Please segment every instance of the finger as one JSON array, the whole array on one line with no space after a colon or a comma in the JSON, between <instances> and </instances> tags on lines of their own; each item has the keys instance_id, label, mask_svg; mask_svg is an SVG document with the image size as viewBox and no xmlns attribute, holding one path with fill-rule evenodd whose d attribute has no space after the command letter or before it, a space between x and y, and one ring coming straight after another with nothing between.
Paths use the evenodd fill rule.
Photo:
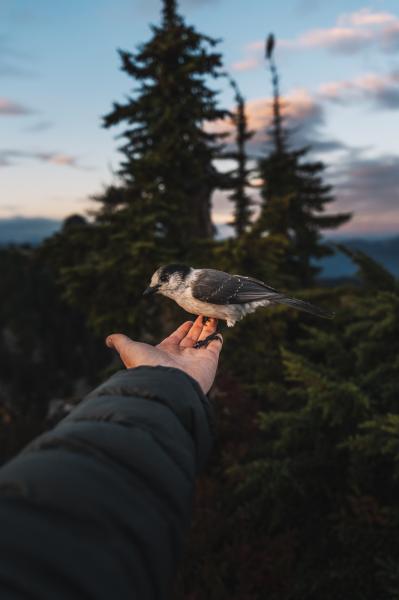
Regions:
<instances>
[{"instance_id":1,"label":"finger","mask_svg":"<svg viewBox=\"0 0 399 600\"><path fill-rule=\"evenodd\" d=\"M130 367L134 366L133 353L132 351L136 348L137 343L132 340L128 337L122 334L112 334L106 338L106 344L107 346L116 350L125 366Z\"/></svg>"},{"instance_id":2,"label":"finger","mask_svg":"<svg viewBox=\"0 0 399 600\"><path fill-rule=\"evenodd\" d=\"M198 316L194 323L193 323L186 336L182 340L179 346L185 348L192 347L198 340L203 328L202 316Z\"/></svg>"},{"instance_id":3,"label":"finger","mask_svg":"<svg viewBox=\"0 0 399 600\"><path fill-rule=\"evenodd\" d=\"M193 323L192 321L187 321L181 325L171 334L160 343L162 344L166 343L170 344L174 344L178 345L184 338L187 334L191 327L192 327Z\"/></svg>"},{"instance_id":4,"label":"finger","mask_svg":"<svg viewBox=\"0 0 399 600\"><path fill-rule=\"evenodd\" d=\"M218 320L214 318L209 318L209 319L203 328L198 339L200 341L206 338L210 335L211 335L217 331Z\"/></svg>"},{"instance_id":5,"label":"finger","mask_svg":"<svg viewBox=\"0 0 399 600\"><path fill-rule=\"evenodd\" d=\"M217 337L217 338L211 341L208 345L206 349L212 352L217 357L218 357L222 349L223 343L223 336L219 333L218 332Z\"/></svg>"}]
</instances>

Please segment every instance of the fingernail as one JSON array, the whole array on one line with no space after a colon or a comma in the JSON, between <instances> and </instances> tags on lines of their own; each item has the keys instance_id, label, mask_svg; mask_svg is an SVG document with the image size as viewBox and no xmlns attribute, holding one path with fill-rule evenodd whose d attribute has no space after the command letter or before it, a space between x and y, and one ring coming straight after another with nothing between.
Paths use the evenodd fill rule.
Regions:
<instances>
[{"instance_id":1,"label":"fingernail","mask_svg":"<svg viewBox=\"0 0 399 600\"><path fill-rule=\"evenodd\" d=\"M105 341L105 342L107 346L108 347L112 348L113 346L112 340L112 336L108 336Z\"/></svg>"}]
</instances>

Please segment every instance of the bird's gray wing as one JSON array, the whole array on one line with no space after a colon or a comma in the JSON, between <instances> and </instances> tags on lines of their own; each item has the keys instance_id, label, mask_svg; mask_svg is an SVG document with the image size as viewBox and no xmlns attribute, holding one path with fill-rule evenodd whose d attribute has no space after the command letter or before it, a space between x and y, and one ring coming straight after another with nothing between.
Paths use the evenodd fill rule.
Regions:
<instances>
[{"instance_id":1,"label":"bird's gray wing","mask_svg":"<svg viewBox=\"0 0 399 600\"><path fill-rule=\"evenodd\" d=\"M317 316L330 319L334 317L334 313L327 311L308 302L287 296L281 293L259 280L249 277L238 275L231 275L221 271L210 269L205 269L200 271L192 286L192 293L194 298L202 301L220 305L225 304L243 304L256 301L267 300L272 303L283 304L304 312L306 312Z\"/></svg>"},{"instance_id":2,"label":"bird's gray wing","mask_svg":"<svg viewBox=\"0 0 399 600\"><path fill-rule=\"evenodd\" d=\"M274 299L277 297L283 297L277 291L258 280L252 278L239 275L231 275L221 271L210 269L203 269L199 274L193 283L192 289L192 293L195 299L214 304L240 304L253 301L267 299Z\"/></svg>"}]
</instances>

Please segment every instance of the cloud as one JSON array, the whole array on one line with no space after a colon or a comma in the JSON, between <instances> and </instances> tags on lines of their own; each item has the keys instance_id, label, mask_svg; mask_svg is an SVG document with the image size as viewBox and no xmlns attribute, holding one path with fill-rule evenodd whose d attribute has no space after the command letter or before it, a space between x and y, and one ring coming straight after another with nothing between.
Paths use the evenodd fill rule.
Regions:
<instances>
[{"instance_id":1,"label":"cloud","mask_svg":"<svg viewBox=\"0 0 399 600\"><path fill-rule=\"evenodd\" d=\"M370 157L365 156L364 151L350 150L344 154L335 168L327 169L328 182L332 184L335 200L328 209L331 213L344 212L353 212L353 219L339 229L339 235L355 234L378 234L397 233L399 229L399 156L389 155ZM223 191L216 191L213 197L213 219L218 226L231 220L232 204L228 199L228 193ZM256 191L252 191L253 197L256 206L259 202Z\"/></svg>"},{"instance_id":2,"label":"cloud","mask_svg":"<svg viewBox=\"0 0 399 600\"><path fill-rule=\"evenodd\" d=\"M371 40L371 33L367 30L345 27L333 27L329 29L314 29L300 36L295 40L283 40L279 43L282 47L290 49L309 48L321 47L348 54L354 53L370 44Z\"/></svg>"},{"instance_id":3,"label":"cloud","mask_svg":"<svg viewBox=\"0 0 399 600\"><path fill-rule=\"evenodd\" d=\"M265 41L260 42L256 41L247 44L245 48L246 58L235 62L231 64L230 68L234 71L239 72L246 71L250 71L260 67L264 62L264 57Z\"/></svg>"},{"instance_id":4,"label":"cloud","mask_svg":"<svg viewBox=\"0 0 399 600\"><path fill-rule=\"evenodd\" d=\"M366 157L361 153L355 152L346 156L331 174L331 181L337 201L334 206L334 210L354 211L353 223L348 227L353 230L366 232L399 231L399 156L393 155L385 155L374 157Z\"/></svg>"},{"instance_id":5,"label":"cloud","mask_svg":"<svg viewBox=\"0 0 399 600\"><path fill-rule=\"evenodd\" d=\"M39 152L32 156L39 160L52 164L64 166L78 167L77 160L78 162L78 158L74 156L61 153L51 152Z\"/></svg>"},{"instance_id":6,"label":"cloud","mask_svg":"<svg viewBox=\"0 0 399 600\"><path fill-rule=\"evenodd\" d=\"M221 190L217 190L213 193L212 200L212 219L220 232L223 231L224 235L231 232L229 228L224 227L224 225L231 221L233 216L233 204L229 197L230 192ZM252 208L255 217L259 213L260 205L260 199L258 190L249 189L247 191L253 203Z\"/></svg>"},{"instance_id":7,"label":"cloud","mask_svg":"<svg viewBox=\"0 0 399 600\"><path fill-rule=\"evenodd\" d=\"M386 155L372 158L356 157L351 160L345 160L334 172L335 186L339 191L340 197L350 200L351 207L357 209L366 209L376 212L389 209L396 209L399 217L399 155Z\"/></svg>"},{"instance_id":8,"label":"cloud","mask_svg":"<svg viewBox=\"0 0 399 600\"><path fill-rule=\"evenodd\" d=\"M315 100L305 89L299 88L286 95L281 97L281 102L283 110L283 114L287 121L288 127L295 129L302 128L308 131L316 129L324 123L324 111L322 105ZM254 100L247 103L247 107L249 127L257 131L256 136L266 139L265 129L271 124L273 116L273 108L272 99L264 99Z\"/></svg>"},{"instance_id":9,"label":"cloud","mask_svg":"<svg viewBox=\"0 0 399 600\"><path fill-rule=\"evenodd\" d=\"M332 139L318 139L318 137L311 137L304 135L302 138L301 143L306 146L310 146L312 151L318 154L323 153L329 153L333 152L346 150L348 149L348 145L341 141Z\"/></svg>"},{"instance_id":10,"label":"cloud","mask_svg":"<svg viewBox=\"0 0 399 600\"><path fill-rule=\"evenodd\" d=\"M9 149L0 150L0 167L11 166L15 164L15 159L32 159L44 163L60 166L66 166L78 169L86 170L89 168L82 166L79 162L79 157L59 152L24 151Z\"/></svg>"},{"instance_id":11,"label":"cloud","mask_svg":"<svg viewBox=\"0 0 399 600\"><path fill-rule=\"evenodd\" d=\"M366 7L355 12L343 14L339 16L333 27L312 29L293 39L285 39L277 41L280 47L291 50L323 48L333 52L345 54L353 54L369 47L376 47L385 52L393 52L399 49L399 17L389 12L376 12ZM248 47L248 51L257 51L264 48L264 41L254 41Z\"/></svg>"},{"instance_id":12,"label":"cloud","mask_svg":"<svg viewBox=\"0 0 399 600\"><path fill-rule=\"evenodd\" d=\"M384 52L393 52L399 49L399 17L389 12L377 12L364 8L352 13L345 13L339 16L333 26L328 28L319 28L310 30L293 39L287 39L277 40L278 47L288 50L301 50L321 48L337 53L348 55L354 54L369 47L377 47ZM246 48L247 57L233 64L231 68L236 71L249 71L261 66L263 59L265 40L252 41Z\"/></svg>"},{"instance_id":13,"label":"cloud","mask_svg":"<svg viewBox=\"0 0 399 600\"><path fill-rule=\"evenodd\" d=\"M0 98L0 115L12 116L16 116L32 114L32 110L18 103L5 98Z\"/></svg>"},{"instance_id":14,"label":"cloud","mask_svg":"<svg viewBox=\"0 0 399 600\"><path fill-rule=\"evenodd\" d=\"M325 123L325 110L323 104L318 97L312 97L306 89L298 88L286 95L281 97L282 111L286 127L290 130L293 143L297 146L307 145L311 146L314 152L323 153L346 149L346 145L337 140L324 138L322 130ZM270 140L268 130L273 120L273 102L270 97L251 100L246 103L246 109L248 128L254 131L254 135L248 143L248 152L253 153L258 153L263 151ZM230 121L220 120L208 125L206 129L214 133L229 133L225 141L230 151L234 142L234 126Z\"/></svg>"},{"instance_id":15,"label":"cloud","mask_svg":"<svg viewBox=\"0 0 399 600\"><path fill-rule=\"evenodd\" d=\"M293 132L293 136L296 144L308 143L311 138L319 138L319 132L325 121L325 116L323 106L304 89L296 89L281 98L282 104L282 112L283 116L286 121L286 126ZM249 128L256 132L251 142L251 147L256 150L260 150L269 141L268 130L273 120L273 108L272 99L268 98L249 101L247 107L248 120Z\"/></svg>"},{"instance_id":16,"label":"cloud","mask_svg":"<svg viewBox=\"0 0 399 600\"><path fill-rule=\"evenodd\" d=\"M231 70L239 72L244 71L248 71L252 70L256 68L260 65L260 62L258 58L254 57L249 57L249 58L236 62L231 65Z\"/></svg>"},{"instance_id":17,"label":"cloud","mask_svg":"<svg viewBox=\"0 0 399 600\"><path fill-rule=\"evenodd\" d=\"M394 23L389 26L385 27L384 35L381 42L382 49L388 52L394 52L399 49L399 19L398 22Z\"/></svg>"},{"instance_id":18,"label":"cloud","mask_svg":"<svg viewBox=\"0 0 399 600\"><path fill-rule=\"evenodd\" d=\"M25 128L24 130L33 133L39 133L43 131L45 131L53 127L53 123L52 122L43 120L33 124Z\"/></svg>"},{"instance_id":19,"label":"cloud","mask_svg":"<svg viewBox=\"0 0 399 600\"><path fill-rule=\"evenodd\" d=\"M385 25L395 23L397 22L397 17L391 13L385 12L374 12L367 7L353 13L344 14L339 17L338 22L344 25L360 26L381 25Z\"/></svg>"},{"instance_id":20,"label":"cloud","mask_svg":"<svg viewBox=\"0 0 399 600\"><path fill-rule=\"evenodd\" d=\"M361 100L370 103L375 108L395 110L399 108L399 69L388 74L382 75L371 73L366 74L351 80L345 80L326 83L320 86L319 91L320 98L343 104L347 104Z\"/></svg>"}]
</instances>

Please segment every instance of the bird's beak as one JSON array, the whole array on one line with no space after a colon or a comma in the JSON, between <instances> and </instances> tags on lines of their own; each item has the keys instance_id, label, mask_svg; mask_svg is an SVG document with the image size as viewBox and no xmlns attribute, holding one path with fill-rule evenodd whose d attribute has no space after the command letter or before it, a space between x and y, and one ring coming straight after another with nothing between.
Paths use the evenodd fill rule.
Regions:
<instances>
[{"instance_id":1,"label":"bird's beak","mask_svg":"<svg viewBox=\"0 0 399 600\"><path fill-rule=\"evenodd\" d=\"M158 285L154 286L148 286L143 293L143 296L146 296L151 295L157 292L160 286Z\"/></svg>"}]
</instances>

